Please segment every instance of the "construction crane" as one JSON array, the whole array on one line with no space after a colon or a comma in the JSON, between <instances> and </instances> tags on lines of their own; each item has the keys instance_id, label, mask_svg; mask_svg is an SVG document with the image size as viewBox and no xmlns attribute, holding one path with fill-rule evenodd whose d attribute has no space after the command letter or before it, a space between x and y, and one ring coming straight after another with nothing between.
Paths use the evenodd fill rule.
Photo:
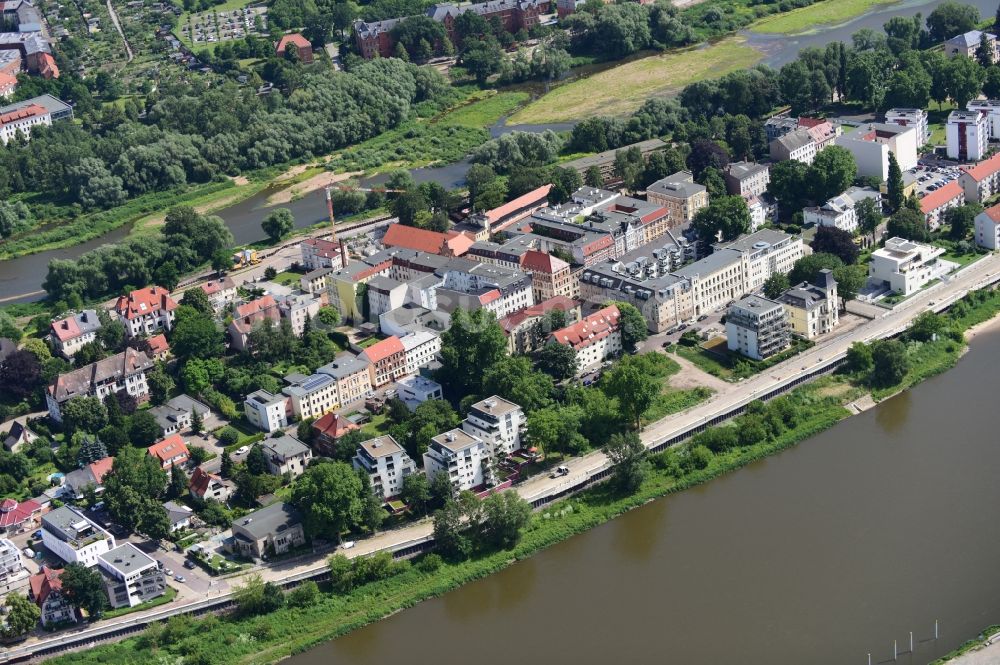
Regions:
<instances>
[{"instance_id":1,"label":"construction crane","mask_svg":"<svg viewBox=\"0 0 1000 665\"><path fill-rule=\"evenodd\" d=\"M325 187L325 194L327 205L328 216L332 231L332 241L337 242L335 223L335 217L333 209L332 194L332 189L337 189L341 191L358 191L368 193L372 192L383 193L405 193L406 190L391 189L377 186L371 187L366 187L347 185L331 185Z\"/></svg>"}]
</instances>

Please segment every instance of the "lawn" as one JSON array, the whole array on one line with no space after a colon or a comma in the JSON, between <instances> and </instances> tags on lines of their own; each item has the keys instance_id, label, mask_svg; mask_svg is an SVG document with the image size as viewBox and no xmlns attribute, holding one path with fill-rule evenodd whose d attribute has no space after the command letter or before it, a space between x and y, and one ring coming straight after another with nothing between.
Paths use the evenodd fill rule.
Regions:
<instances>
[{"instance_id":1,"label":"lawn","mask_svg":"<svg viewBox=\"0 0 1000 665\"><path fill-rule=\"evenodd\" d=\"M102 615L102 619L106 620L115 618L136 612L148 610L171 602L177 596L177 590L168 585L163 595L159 597L132 607L124 607L107 611Z\"/></svg>"},{"instance_id":2,"label":"lawn","mask_svg":"<svg viewBox=\"0 0 1000 665\"><path fill-rule=\"evenodd\" d=\"M389 424L387 411L381 413L373 414L368 422L362 427L361 431L367 438L373 438L387 433Z\"/></svg>"},{"instance_id":3,"label":"lawn","mask_svg":"<svg viewBox=\"0 0 1000 665\"><path fill-rule=\"evenodd\" d=\"M731 37L707 46L700 46L639 59L557 87L510 117L507 124L534 124L572 121L600 115L621 116L635 111L650 97L675 91L693 82L709 78L716 78L732 71L752 66L763 54L746 45L742 38Z\"/></svg>"},{"instance_id":4,"label":"lawn","mask_svg":"<svg viewBox=\"0 0 1000 665\"><path fill-rule=\"evenodd\" d=\"M300 278L302 277L302 273L290 271L287 271L280 273L271 281L284 286L298 286L300 283Z\"/></svg>"},{"instance_id":5,"label":"lawn","mask_svg":"<svg viewBox=\"0 0 1000 665\"><path fill-rule=\"evenodd\" d=\"M439 117L435 122L458 126L478 128L487 128L493 125L502 118L511 114L529 99L529 94L522 92L505 92L485 91L471 96L467 103L451 110Z\"/></svg>"},{"instance_id":6,"label":"lawn","mask_svg":"<svg viewBox=\"0 0 1000 665\"><path fill-rule=\"evenodd\" d=\"M822 27L837 25L863 14L875 6L894 2L894 0L824 0L814 4L787 12L766 17L754 23L750 28L753 32L764 33L798 35L817 31Z\"/></svg>"},{"instance_id":7,"label":"lawn","mask_svg":"<svg viewBox=\"0 0 1000 665\"><path fill-rule=\"evenodd\" d=\"M728 350L724 337L718 337L695 346L679 344L674 349L677 354L688 360L707 373L730 382L735 382L761 372L813 346L814 342L793 338L789 348L762 361L755 361Z\"/></svg>"}]
</instances>

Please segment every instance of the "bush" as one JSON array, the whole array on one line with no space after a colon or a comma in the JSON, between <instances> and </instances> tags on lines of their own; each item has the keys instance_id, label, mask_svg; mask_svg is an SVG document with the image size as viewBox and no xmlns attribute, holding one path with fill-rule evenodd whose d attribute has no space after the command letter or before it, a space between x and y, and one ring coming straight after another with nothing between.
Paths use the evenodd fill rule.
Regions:
<instances>
[{"instance_id":1,"label":"bush","mask_svg":"<svg viewBox=\"0 0 1000 665\"><path fill-rule=\"evenodd\" d=\"M442 557L434 553L429 553L420 559L415 566L416 569L424 573L434 573L439 569L443 562Z\"/></svg>"},{"instance_id":2,"label":"bush","mask_svg":"<svg viewBox=\"0 0 1000 665\"><path fill-rule=\"evenodd\" d=\"M299 585L289 593L286 599L288 605L292 607L306 607L312 605L318 600L319 594L319 590L317 585L313 580L308 580Z\"/></svg>"},{"instance_id":3,"label":"bush","mask_svg":"<svg viewBox=\"0 0 1000 665\"><path fill-rule=\"evenodd\" d=\"M231 426L225 426L217 434L218 441L224 448L235 444L240 440L240 432Z\"/></svg>"}]
</instances>

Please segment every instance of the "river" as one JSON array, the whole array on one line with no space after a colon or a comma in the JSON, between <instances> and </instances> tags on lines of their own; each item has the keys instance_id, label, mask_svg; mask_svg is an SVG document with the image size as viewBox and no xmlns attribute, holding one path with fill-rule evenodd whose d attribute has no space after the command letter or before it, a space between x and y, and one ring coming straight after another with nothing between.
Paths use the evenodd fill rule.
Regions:
<instances>
[{"instance_id":1,"label":"river","mask_svg":"<svg viewBox=\"0 0 1000 665\"><path fill-rule=\"evenodd\" d=\"M784 452L702 486L654 502L488 577L290 659L288 665L376 665L424 660L442 665L529 663L657 663L769 665L843 665L888 662L896 639L901 653L909 648L909 631L914 631L915 654L900 654L899 663L923 665L1000 619L1000 523L992 515L1000 500L997 429L989 405L1000 389L1000 332L981 336L956 368ZM933 640L935 619L940 621L940 639Z\"/></svg>"}]
</instances>

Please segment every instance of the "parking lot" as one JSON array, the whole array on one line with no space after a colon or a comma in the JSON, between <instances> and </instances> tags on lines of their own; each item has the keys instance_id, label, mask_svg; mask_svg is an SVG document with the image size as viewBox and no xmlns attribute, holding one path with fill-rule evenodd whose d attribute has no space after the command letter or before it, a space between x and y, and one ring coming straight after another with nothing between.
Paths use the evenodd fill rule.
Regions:
<instances>
[{"instance_id":1,"label":"parking lot","mask_svg":"<svg viewBox=\"0 0 1000 665\"><path fill-rule=\"evenodd\" d=\"M954 162L925 157L920 160L917 167L906 172L913 175L917 180L916 195L920 198L943 187L949 182L957 179L961 173L960 165Z\"/></svg>"}]
</instances>

